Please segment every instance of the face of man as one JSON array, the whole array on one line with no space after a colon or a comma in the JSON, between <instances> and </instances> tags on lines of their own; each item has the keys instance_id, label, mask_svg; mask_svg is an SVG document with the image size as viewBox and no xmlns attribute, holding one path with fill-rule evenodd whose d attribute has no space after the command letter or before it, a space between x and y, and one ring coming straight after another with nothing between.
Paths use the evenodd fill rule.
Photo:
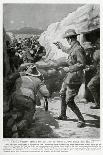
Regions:
<instances>
[{"instance_id":1,"label":"face of man","mask_svg":"<svg viewBox=\"0 0 103 155\"><path fill-rule=\"evenodd\" d=\"M47 55L46 54L46 49L44 49L43 52L43 56Z\"/></svg>"},{"instance_id":2,"label":"face of man","mask_svg":"<svg viewBox=\"0 0 103 155\"><path fill-rule=\"evenodd\" d=\"M68 38L66 38L68 42L69 45L71 45L71 40L68 36Z\"/></svg>"}]
</instances>

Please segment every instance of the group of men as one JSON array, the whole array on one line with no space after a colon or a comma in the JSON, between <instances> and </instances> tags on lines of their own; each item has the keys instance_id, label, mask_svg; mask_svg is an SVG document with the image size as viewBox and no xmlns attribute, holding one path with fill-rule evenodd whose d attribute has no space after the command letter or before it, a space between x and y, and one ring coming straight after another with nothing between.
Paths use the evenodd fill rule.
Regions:
<instances>
[{"instance_id":1,"label":"group of men","mask_svg":"<svg viewBox=\"0 0 103 155\"><path fill-rule=\"evenodd\" d=\"M83 71L89 71L89 75L92 71L92 75L90 80L90 76L87 76L85 75L88 80L89 77L89 79L88 83L86 83L89 90L94 98L95 106L91 107L93 109L99 109L100 107L100 53L99 49L95 51L93 48L93 46L90 46L90 42L86 42L83 48L77 40L77 36L80 34L78 34L73 30L71 29L65 32L64 38L66 38L68 42L68 44L72 47L69 49L65 49L62 45L61 43L57 43L58 48L60 48L66 52L67 54L68 52L68 66L66 69L67 74L63 81L62 87L60 91L61 99L62 99L61 106L61 115L57 118L61 120L65 120L67 119L66 112L67 104L71 109L75 114L76 114L78 118L78 122L77 126L79 127L83 127L85 125L85 121L79 109L76 104L74 99L75 97L78 93L80 87L83 81L84 73Z\"/></svg>"},{"instance_id":2,"label":"group of men","mask_svg":"<svg viewBox=\"0 0 103 155\"><path fill-rule=\"evenodd\" d=\"M38 61L46 54L45 49L44 47L40 45L40 44L37 40L37 38L32 38L32 37L30 38L25 38L23 39L19 38L19 40L15 39L14 40L12 44L10 44L8 40L6 43L7 48L7 52L9 59L10 66L11 72L15 72L15 70L18 70L19 66L23 63L30 63L28 62L34 63Z\"/></svg>"},{"instance_id":3,"label":"group of men","mask_svg":"<svg viewBox=\"0 0 103 155\"><path fill-rule=\"evenodd\" d=\"M68 43L71 47L72 48L66 49L64 48L62 44L58 42L56 45L59 49L60 48L65 51L68 55L67 67L63 68L66 73L66 75L64 79L63 80L62 86L60 91L61 103L61 113L59 117L57 118L60 120L67 120L66 111L67 106L75 113L78 118L78 121L77 126L80 127L84 127L85 125L85 121L78 107L75 102L74 98L78 93L80 87L83 81L84 74L84 70L90 71L90 72L95 70L95 72L88 84L88 87L94 99L96 106L91 108L100 108L100 104L99 97L97 89L97 86L99 89L100 85L99 66L100 59L99 56L99 50L98 50L91 55L91 52L89 52L89 59L90 59L92 55L92 62L86 67L86 53L84 49L77 40L77 38L78 34L73 29L69 29L65 34L63 37L67 39ZM13 119L16 120L17 123L13 125L12 130L13 133L14 131L13 137L18 137L18 131L28 127L32 122L33 116L35 111L36 101L36 96L38 92L39 91L45 99L49 98L49 92L44 82L44 78L34 65L32 66L33 65L29 66L26 72L21 72L14 75L9 78L9 83L15 83L15 91L13 92L9 102L10 102L10 106L14 109L14 113L12 115ZM20 112L21 111L22 112L22 116L17 113L16 115L16 111ZM56 70L58 67L58 65L55 65ZM91 51L89 47L89 45L86 47ZM20 121L19 117L22 117L21 121ZM89 62L88 59L87 62Z\"/></svg>"}]
</instances>

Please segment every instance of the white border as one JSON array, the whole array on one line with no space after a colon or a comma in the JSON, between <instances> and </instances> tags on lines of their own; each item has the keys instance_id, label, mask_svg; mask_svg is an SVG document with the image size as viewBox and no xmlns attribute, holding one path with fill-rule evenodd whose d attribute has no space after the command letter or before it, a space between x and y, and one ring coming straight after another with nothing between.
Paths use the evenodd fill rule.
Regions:
<instances>
[{"instance_id":1,"label":"white border","mask_svg":"<svg viewBox=\"0 0 103 155\"><path fill-rule=\"evenodd\" d=\"M12 0L1 0L0 3L0 37L1 35L0 40L0 102L1 100L0 105L0 126L1 128L0 133L0 137L2 137L3 133L2 127L3 121L2 122L3 106L3 68L2 70L3 62L3 45L2 47L3 43L2 41L3 27L3 3L58 3L62 4L66 3L79 4L85 4L89 3L94 4L100 4L100 8L101 26L100 32L101 36L100 38L101 46L101 52L100 56L101 62L100 64L101 68L101 111L100 109L101 117L101 142L103 146L103 121L102 123L103 117L103 102L102 104L103 98L103 88L102 84L103 74L102 75L103 71L103 66L102 68L103 60L103 45L102 47L103 41L103 31L102 27L103 21L103 5L102 0L74 0L76 1L70 0L45 0L47 1L43 0L14 0L16 1ZM71 151L70 154L80 154L78 155L82 154L87 153L86 151L81 152L83 151L74 152L76 151ZM103 154L103 152L93 151L92 151L87 152L96 155L94 154L100 154L98 155ZM15 154L24 154L22 153L12 153ZM27 154L31 154L33 153L28 153L24 152ZM35 153L37 154L42 154L40 153ZM0 138L1 141L3 139L1 138ZM1 154L5 154L7 153L3 153ZM57 153L53 153L53 154L57 154ZM34 155L35 152L33 152ZM63 154L61 153L59 153L59 154ZM39 139L42 140L44 139ZM66 153L67 154L70 152ZM11 152L10 155L12 154ZM55 138L54 140L56 140Z\"/></svg>"}]
</instances>

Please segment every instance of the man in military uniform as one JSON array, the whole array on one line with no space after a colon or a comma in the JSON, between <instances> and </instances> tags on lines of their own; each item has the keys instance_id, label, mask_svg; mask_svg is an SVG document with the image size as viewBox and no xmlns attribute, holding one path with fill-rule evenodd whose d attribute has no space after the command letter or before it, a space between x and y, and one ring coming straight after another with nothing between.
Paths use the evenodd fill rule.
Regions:
<instances>
[{"instance_id":1,"label":"man in military uniform","mask_svg":"<svg viewBox=\"0 0 103 155\"><path fill-rule=\"evenodd\" d=\"M68 53L68 62L67 60L68 67L66 67L64 68L67 73L66 77L64 79L60 93L61 97L61 114L58 118L59 120L63 120L67 119L66 112L67 105L75 113L78 118L78 122L77 126L79 127L83 127L85 124L84 118L83 117L79 109L75 103L74 99L77 94L81 84L82 84L83 74L83 69L85 66L85 55L84 50L81 46L79 42L77 40L77 36L78 34L72 29L70 29L65 33L64 38L66 38L68 42L71 47L71 48L66 50L69 50L65 53ZM62 49L62 44L58 43L58 47Z\"/></svg>"},{"instance_id":2,"label":"man in military uniform","mask_svg":"<svg viewBox=\"0 0 103 155\"><path fill-rule=\"evenodd\" d=\"M95 74L95 70L89 70L88 68L93 65L93 54L95 50L95 49L91 42L84 42L82 45L83 49L84 48L86 56L86 68L85 72L86 70L85 75L85 77L86 81L85 79L86 86L90 80Z\"/></svg>"},{"instance_id":3,"label":"man in military uniform","mask_svg":"<svg viewBox=\"0 0 103 155\"><path fill-rule=\"evenodd\" d=\"M94 64L92 68L89 69L91 70L95 70L96 68L96 73L95 74L91 79L87 86L89 89L94 99L95 105L96 106L92 106L89 108L94 109L99 109L100 107L100 50L99 49L95 51L93 55L93 58Z\"/></svg>"},{"instance_id":4,"label":"man in military uniform","mask_svg":"<svg viewBox=\"0 0 103 155\"><path fill-rule=\"evenodd\" d=\"M10 106L14 110L12 110L14 114L18 113L19 111L21 114L20 118L19 119L18 114L16 119L18 120L14 126L12 127L12 131L15 132L13 136L14 137L18 137L18 131L22 131L28 127L32 122L33 116L35 112L36 100L36 96L38 92L45 98L47 99L49 96L49 92L45 84L41 74L36 68L37 67L33 65L33 66L31 65L26 72L25 75L17 77L15 84L15 90L12 95L11 97Z\"/></svg>"}]
</instances>

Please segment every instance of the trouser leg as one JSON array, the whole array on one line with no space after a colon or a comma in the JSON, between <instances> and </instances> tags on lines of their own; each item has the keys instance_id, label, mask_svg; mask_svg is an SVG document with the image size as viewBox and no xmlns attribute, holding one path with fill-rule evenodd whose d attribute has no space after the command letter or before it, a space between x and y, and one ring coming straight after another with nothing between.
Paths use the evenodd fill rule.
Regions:
<instances>
[{"instance_id":1,"label":"trouser leg","mask_svg":"<svg viewBox=\"0 0 103 155\"><path fill-rule=\"evenodd\" d=\"M35 106L35 104L32 99L29 98L25 96L18 96L18 95L14 97L14 105L13 105L16 109L22 113L22 117L20 121L17 123L18 129L22 130L22 129L26 128L32 123L33 117L35 110L34 104Z\"/></svg>"},{"instance_id":2,"label":"trouser leg","mask_svg":"<svg viewBox=\"0 0 103 155\"><path fill-rule=\"evenodd\" d=\"M98 106L100 105L100 80L99 76L94 76L88 84L88 87L94 99L95 105Z\"/></svg>"},{"instance_id":3,"label":"trouser leg","mask_svg":"<svg viewBox=\"0 0 103 155\"><path fill-rule=\"evenodd\" d=\"M65 96L66 95L62 96L61 97L61 114L62 116L66 116L66 110L67 106Z\"/></svg>"},{"instance_id":4,"label":"trouser leg","mask_svg":"<svg viewBox=\"0 0 103 155\"><path fill-rule=\"evenodd\" d=\"M65 117L66 115L66 110L67 106L66 101L66 87L64 83L63 82L62 87L60 92L61 102L61 116Z\"/></svg>"},{"instance_id":5,"label":"trouser leg","mask_svg":"<svg viewBox=\"0 0 103 155\"><path fill-rule=\"evenodd\" d=\"M71 97L68 102L67 104L70 109L75 113L78 118L78 121L80 121L84 122L84 119L78 107L75 103L74 101L74 97Z\"/></svg>"}]
</instances>

